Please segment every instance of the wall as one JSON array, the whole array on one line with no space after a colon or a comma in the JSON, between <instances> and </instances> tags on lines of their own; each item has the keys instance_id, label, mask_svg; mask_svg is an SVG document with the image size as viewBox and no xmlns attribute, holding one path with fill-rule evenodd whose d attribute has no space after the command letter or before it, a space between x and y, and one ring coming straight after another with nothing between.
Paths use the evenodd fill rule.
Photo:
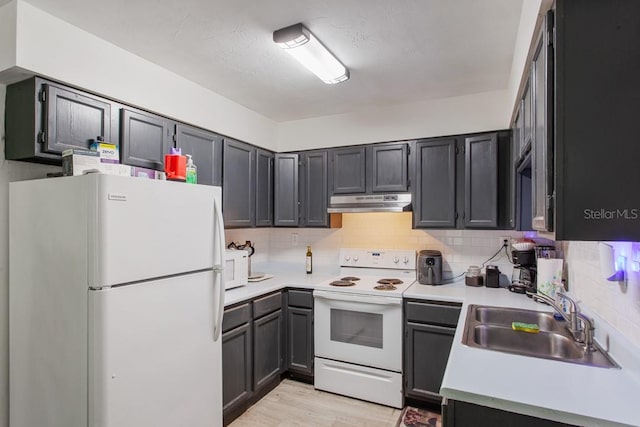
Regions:
<instances>
[{"instance_id":1,"label":"wall","mask_svg":"<svg viewBox=\"0 0 640 427\"><path fill-rule=\"evenodd\" d=\"M9 391L8 380L8 298L8 287L9 275L8 271L9 253L9 182L45 177L47 172L58 171L60 168L25 163L21 162L6 161L4 157L4 116L6 87L0 84L0 427L8 427L8 395Z\"/></svg>"},{"instance_id":2,"label":"wall","mask_svg":"<svg viewBox=\"0 0 640 427\"><path fill-rule=\"evenodd\" d=\"M478 132L508 128L512 105L509 101L508 91L504 90L463 96L438 99L415 103L382 107L375 107L351 113L299 120L280 123L278 127L278 151L288 151L397 140Z\"/></svg>"},{"instance_id":3,"label":"wall","mask_svg":"<svg viewBox=\"0 0 640 427\"><path fill-rule=\"evenodd\" d=\"M259 114L171 72L67 23L20 0L15 0L6 7L17 7L16 62L13 69L0 68L0 81L7 82L7 76L14 80L15 68L55 79L124 101L128 103L270 149L276 149L276 123Z\"/></svg>"},{"instance_id":4,"label":"wall","mask_svg":"<svg viewBox=\"0 0 640 427\"><path fill-rule=\"evenodd\" d=\"M0 8L0 70L8 68L14 65L16 60L16 3L12 2Z\"/></svg>"},{"instance_id":5,"label":"wall","mask_svg":"<svg viewBox=\"0 0 640 427\"><path fill-rule=\"evenodd\" d=\"M568 288L582 303L605 320L635 345L640 347L640 272L634 272L632 266L633 262L640 262L640 243L610 243L615 247L616 255L624 255L627 259L626 267L627 279L626 283L611 282L601 277L599 257L598 242L569 241L562 244L568 271Z\"/></svg>"}]
</instances>

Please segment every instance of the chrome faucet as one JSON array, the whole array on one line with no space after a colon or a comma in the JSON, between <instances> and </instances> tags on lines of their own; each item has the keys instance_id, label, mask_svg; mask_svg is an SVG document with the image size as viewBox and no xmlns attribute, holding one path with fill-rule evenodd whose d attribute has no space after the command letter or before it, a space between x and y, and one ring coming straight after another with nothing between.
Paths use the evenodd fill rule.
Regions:
<instances>
[{"instance_id":1,"label":"chrome faucet","mask_svg":"<svg viewBox=\"0 0 640 427\"><path fill-rule=\"evenodd\" d=\"M587 351L596 351L593 343L595 326L592 319L583 314L579 309L576 302L563 292L557 292L560 296L568 301L570 305L569 314L565 313L562 307L558 306L555 300L545 294L526 292L535 300L544 302L549 305L565 319L570 324L566 327L575 340L584 344Z\"/></svg>"}]
</instances>

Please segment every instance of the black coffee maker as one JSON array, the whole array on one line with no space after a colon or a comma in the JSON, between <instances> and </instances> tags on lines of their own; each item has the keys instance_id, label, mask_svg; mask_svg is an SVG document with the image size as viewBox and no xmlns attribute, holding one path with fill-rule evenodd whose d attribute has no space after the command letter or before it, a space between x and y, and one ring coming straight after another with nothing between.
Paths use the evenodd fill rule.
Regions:
<instances>
[{"instance_id":1,"label":"black coffee maker","mask_svg":"<svg viewBox=\"0 0 640 427\"><path fill-rule=\"evenodd\" d=\"M532 249L523 251L513 250L512 255L514 266L512 277L512 283L508 287L510 291L523 294L527 292L536 293L537 289L536 284L536 262L535 251Z\"/></svg>"}]
</instances>

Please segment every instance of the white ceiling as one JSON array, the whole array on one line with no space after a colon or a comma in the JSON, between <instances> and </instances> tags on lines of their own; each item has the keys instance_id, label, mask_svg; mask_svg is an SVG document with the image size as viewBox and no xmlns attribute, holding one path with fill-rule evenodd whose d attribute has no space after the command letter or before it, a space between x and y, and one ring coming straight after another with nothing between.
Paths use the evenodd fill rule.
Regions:
<instances>
[{"instance_id":1,"label":"white ceiling","mask_svg":"<svg viewBox=\"0 0 640 427\"><path fill-rule=\"evenodd\" d=\"M507 89L523 0L199 0L28 0L32 5L191 80L276 121L285 121L354 111L373 106L398 104L503 89ZM272 42L272 31L301 21L350 69L351 79L338 85L325 85Z\"/></svg>"}]
</instances>

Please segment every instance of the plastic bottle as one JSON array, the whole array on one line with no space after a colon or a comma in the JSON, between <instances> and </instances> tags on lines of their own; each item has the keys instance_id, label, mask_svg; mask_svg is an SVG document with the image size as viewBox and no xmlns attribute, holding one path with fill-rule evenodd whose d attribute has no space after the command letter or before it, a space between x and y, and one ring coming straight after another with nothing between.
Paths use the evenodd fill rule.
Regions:
<instances>
[{"instance_id":1,"label":"plastic bottle","mask_svg":"<svg viewBox=\"0 0 640 427\"><path fill-rule=\"evenodd\" d=\"M195 184L197 184L197 168L195 164L193 162L192 156L188 154L187 155L186 154L187 158L188 158L186 168L186 183Z\"/></svg>"},{"instance_id":2,"label":"plastic bottle","mask_svg":"<svg viewBox=\"0 0 640 427\"><path fill-rule=\"evenodd\" d=\"M306 272L307 274L311 274L312 272L312 255L311 246L307 246L306 259Z\"/></svg>"},{"instance_id":3,"label":"plastic bottle","mask_svg":"<svg viewBox=\"0 0 640 427\"><path fill-rule=\"evenodd\" d=\"M565 292L565 288L561 282L554 282L554 292L555 302L558 307L562 308L565 314L569 314L567 312L565 300L561 293ZM554 316L555 320L564 320L563 316L555 311Z\"/></svg>"}]
</instances>

